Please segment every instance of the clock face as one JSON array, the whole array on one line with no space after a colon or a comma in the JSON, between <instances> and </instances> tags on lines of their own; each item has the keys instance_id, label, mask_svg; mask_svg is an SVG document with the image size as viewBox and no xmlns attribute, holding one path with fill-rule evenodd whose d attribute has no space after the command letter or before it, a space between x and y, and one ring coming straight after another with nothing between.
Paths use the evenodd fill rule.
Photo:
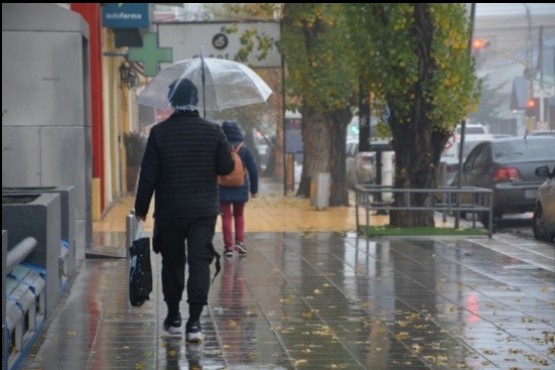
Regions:
<instances>
[{"instance_id":1,"label":"clock face","mask_svg":"<svg viewBox=\"0 0 555 370\"><path fill-rule=\"evenodd\" d=\"M214 48L220 50L225 49L228 45L228 38L225 34L221 33L217 33L212 39L212 44Z\"/></svg>"}]
</instances>

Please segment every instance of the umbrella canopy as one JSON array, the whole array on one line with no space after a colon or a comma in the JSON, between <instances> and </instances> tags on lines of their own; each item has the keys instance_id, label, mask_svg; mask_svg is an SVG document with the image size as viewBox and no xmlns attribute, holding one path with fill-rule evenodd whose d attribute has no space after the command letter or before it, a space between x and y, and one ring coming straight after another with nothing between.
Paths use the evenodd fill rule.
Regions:
<instances>
[{"instance_id":1,"label":"umbrella canopy","mask_svg":"<svg viewBox=\"0 0 555 370\"><path fill-rule=\"evenodd\" d=\"M198 109L217 111L265 102L272 93L268 85L250 68L240 63L223 59L198 57L179 61L162 70L150 81L139 95L136 101L140 104L156 108L167 109L171 107L169 100L171 96L170 87L174 82L188 79L194 83L198 90Z\"/></svg>"}]
</instances>

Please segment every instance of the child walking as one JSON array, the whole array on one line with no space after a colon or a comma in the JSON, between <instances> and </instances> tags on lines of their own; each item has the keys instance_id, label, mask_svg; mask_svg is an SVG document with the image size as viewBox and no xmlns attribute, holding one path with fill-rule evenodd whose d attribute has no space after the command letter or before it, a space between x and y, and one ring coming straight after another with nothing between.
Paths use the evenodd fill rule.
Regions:
<instances>
[{"instance_id":1,"label":"child walking","mask_svg":"<svg viewBox=\"0 0 555 370\"><path fill-rule=\"evenodd\" d=\"M244 212L245 206L249 199L249 195L255 198L258 192L258 172L255 160L248 148L243 144L244 140L242 129L238 123L234 121L223 121L222 128L230 144L234 148L239 147L238 153L243 163L246 170L245 183L239 187L228 187L220 186L219 194L220 198L220 205L222 213L222 227L224 243L224 256L229 257L233 257L233 250L237 251L240 255L245 255L247 251L244 240L245 220Z\"/></svg>"}]
</instances>

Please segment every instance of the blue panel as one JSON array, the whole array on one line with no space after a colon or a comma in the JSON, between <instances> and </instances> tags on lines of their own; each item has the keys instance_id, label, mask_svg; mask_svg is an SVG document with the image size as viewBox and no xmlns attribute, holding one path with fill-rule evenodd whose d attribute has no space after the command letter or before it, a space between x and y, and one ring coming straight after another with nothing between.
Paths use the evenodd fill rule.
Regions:
<instances>
[{"instance_id":1,"label":"blue panel","mask_svg":"<svg viewBox=\"0 0 555 370\"><path fill-rule=\"evenodd\" d=\"M148 3L106 3L102 8L102 23L103 27L116 28L149 28L149 7Z\"/></svg>"}]
</instances>

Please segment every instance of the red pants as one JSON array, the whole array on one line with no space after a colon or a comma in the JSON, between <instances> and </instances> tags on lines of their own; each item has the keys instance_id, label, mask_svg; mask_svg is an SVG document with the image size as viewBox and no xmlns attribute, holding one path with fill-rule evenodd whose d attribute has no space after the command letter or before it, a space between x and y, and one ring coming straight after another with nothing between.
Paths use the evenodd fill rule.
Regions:
<instances>
[{"instance_id":1,"label":"red pants","mask_svg":"<svg viewBox=\"0 0 555 370\"><path fill-rule=\"evenodd\" d=\"M222 217L222 227L224 243L224 247L227 249L233 249L235 240L235 244L239 243L244 244L244 231L245 225L244 212L245 202L228 203L226 202L221 202L220 205L223 214ZM235 231L235 239L233 236L232 222L233 220Z\"/></svg>"}]
</instances>

